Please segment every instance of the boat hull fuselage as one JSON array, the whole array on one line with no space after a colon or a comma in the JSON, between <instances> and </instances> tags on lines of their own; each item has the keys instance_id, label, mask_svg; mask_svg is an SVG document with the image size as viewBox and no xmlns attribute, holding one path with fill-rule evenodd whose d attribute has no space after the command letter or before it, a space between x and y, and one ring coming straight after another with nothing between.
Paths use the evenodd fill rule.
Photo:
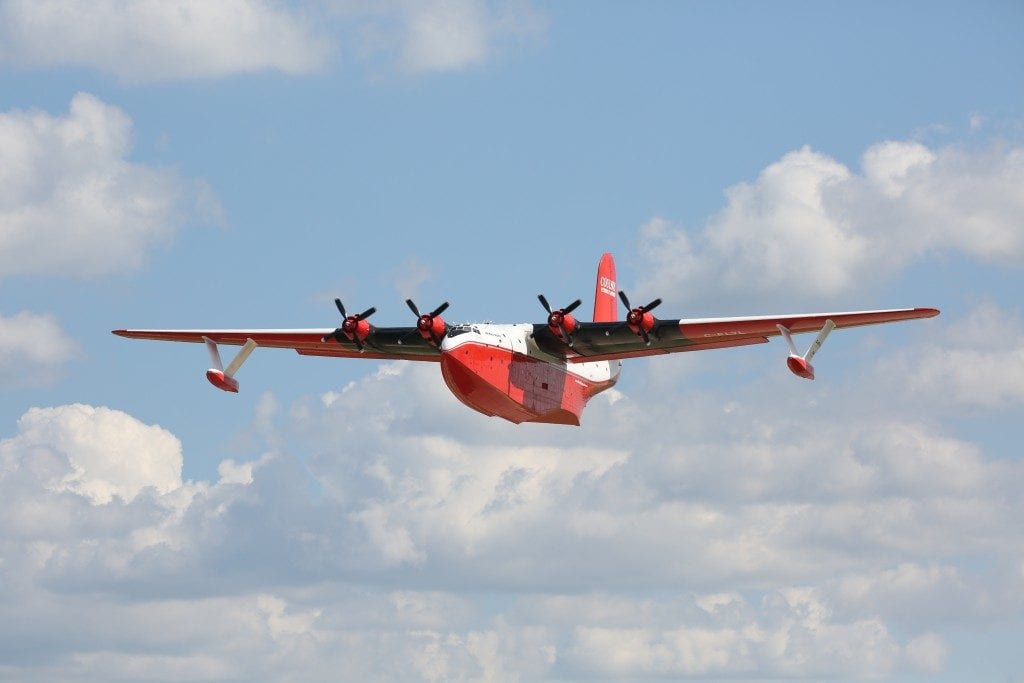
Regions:
<instances>
[{"instance_id":1,"label":"boat hull fuselage","mask_svg":"<svg viewBox=\"0 0 1024 683\"><path fill-rule=\"evenodd\" d=\"M618 378L619 362L572 363L538 350L530 337L532 325L473 325L464 330L456 328L442 343L441 370L447 386L462 403L483 414L500 417L514 423L533 422L579 425L584 407L592 396L612 386Z\"/></svg>"}]
</instances>

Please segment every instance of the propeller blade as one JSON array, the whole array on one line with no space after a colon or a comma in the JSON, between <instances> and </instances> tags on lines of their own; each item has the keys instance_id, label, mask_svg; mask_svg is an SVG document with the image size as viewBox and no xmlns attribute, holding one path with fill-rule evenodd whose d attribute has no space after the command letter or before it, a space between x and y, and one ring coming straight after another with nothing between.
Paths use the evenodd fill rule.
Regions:
<instances>
[{"instance_id":1,"label":"propeller blade","mask_svg":"<svg viewBox=\"0 0 1024 683\"><path fill-rule=\"evenodd\" d=\"M375 307L371 307L356 316L356 321L360 321L370 316L377 311Z\"/></svg>"},{"instance_id":2,"label":"propeller blade","mask_svg":"<svg viewBox=\"0 0 1024 683\"><path fill-rule=\"evenodd\" d=\"M540 302L546 311L550 314L552 311L547 300L543 294L538 294L538 298Z\"/></svg>"},{"instance_id":3,"label":"propeller blade","mask_svg":"<svg viewBox=\"0 0 1024 683\"><path fill-rule=\"evenodd\" d=\"M433 331L433 319L437 317L449 307L449 302L445 301L433 311L427 314L421 314L417 306L411 299L407 299L406 304L417 318L417 327L398 340L398 344L402 344L408 339L414 335L421 335L427 332L427 330L420 331L419 326L425 316L430 319L429 338L435 345L439 347L442 339L447 332L448 326L445 324L445 333L439 336Z\"/></svg>"},{"instance_id":4,"label":"propeller blade","mask_svg":"<svg viewBox=\"0 0 1024 683\"><path fill-rule=\"evenodd\" d=\"M632 307L625 292L623 290L619 290L619 296L622 301L628 310L632 310Z\"/></svg>"},{"instance_id":5,"label":"propeller blade","mask_svg":"<svg viewBox=\"0 0 1024 683\"><path fill-rule=\"evenodd\" d=\"M340 299L335 297L335 303L340 313L343 318L347 317L345 309Z\"/></svg>"},{"instance_id":6,"label":"propeller blade","mask_svg":"<svg viewBox=\"0 0 1024 683\"><path fill-rule=\"evenodd\" d=\"M566 342L569 347L573 347L573 341L571 336L567 331L563 324L559 324L559 329L562 335L563 340Z\"/></svg>"},{"instance_id":7,"label":"propeller blade","mask_svg":"<svg viewBox=\"0 0 1024 683\"><path fill-rule=\"evenodd\" d=\"M652 310L662 303L662 301L659 297L640 309L644 313L648 312Z\"/></svg>"},{"instance_id":8,"label":"propeller blade","mask_svg":"<svg viewBox=\"0 0 1024 683\"><path fill-rule=\"evenodd\" d=\"M650 345L651 341L648 332L642 325L639 329L642 337L646 345Z\"/></svg>"},{"instance_id":9,"label":"propeller blade","mask_svg":"<svg viewBox=\"0 0 1024 683\"><path fill-rule=\"evenodd\" d=\"M583 302L579 299L577 299L562 311L565 313L570 313L574 310Z\"/></svg>"}]
</instances>

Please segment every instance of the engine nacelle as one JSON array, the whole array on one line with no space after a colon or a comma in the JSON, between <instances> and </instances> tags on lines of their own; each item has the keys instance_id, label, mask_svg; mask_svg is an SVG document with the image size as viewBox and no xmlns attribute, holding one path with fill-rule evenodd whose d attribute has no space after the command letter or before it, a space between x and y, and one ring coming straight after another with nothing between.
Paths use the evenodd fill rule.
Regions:
<instances>
[{"instance_id":1,"label":"engine nacelle","mask_svg":"<svg viewBox=\"0 0 1024 683\"><path fill-rule=\"evenodd\" d=\"M226 375L223 371L212 368L206 371L206 376L210 383L214 386L223 391L234 393L238 393L239 389L239 382L233 377Z\"/></svg>"},{"instance_id":2,"label":"engine nacelle","mask_svg":"<svg viewBox=\"0 0 1024 683\"><path fill-rule=\"evenodd\" d=\"M578 329L578 323L572 314L561 310L556 310L549 314L547 322L549 328L554 335L568 342L572 334ZM563 329L565 333L565 338L563 338Z\"/></svg>"},{"instance_id":3,"label":"engine nacelle","mask_svg":"<svg viewBox=\"0 0 1024 683\"><path fill-rule=\"evenodd\" d=\"M417 329L420 335L425 341L437 343L437 341L444 337L447 331L447 324L440 315L424 314L417 319Z\"/></svg>"},{"instance_id":4,"label":"engine nacelle","mask_svg":"<svg viewBox=\"0 0 1024 683\"><path fill-rule=\"evenodd\" d=\"M341 328L344 334L349 340L360 344L365 341L372 331L372 327L369 322L357 316L350 316L345 319Z\"/></svg>"},{"instance_id":5,"label":"engine nacelle","mask_svg":"<svg viewBox=\"0 0 1024 683\"><path fill-rule=\"evenodd\" d=\"M791 354L787 359L787 365L791 372L799 377L810 380L814 380L814 368L806 359L800 356Z\"/></svg>"}]
</instances>

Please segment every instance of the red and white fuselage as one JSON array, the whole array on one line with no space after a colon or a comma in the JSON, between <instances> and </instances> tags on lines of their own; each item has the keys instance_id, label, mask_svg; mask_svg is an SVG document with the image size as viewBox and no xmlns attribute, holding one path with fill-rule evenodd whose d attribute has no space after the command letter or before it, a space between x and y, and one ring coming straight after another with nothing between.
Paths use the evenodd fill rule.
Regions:
<instances>
[{"instance_id":1,"label":"red and white fuselage","mask_svg":"<svg viewBox=\"0 0 1024 683\"><path fill-rule=\"evenodd\" d=\"M452 326L441 345L441 369L446 384L456 397L467 406L488 416L498 416L515 423L528 422L579 425L583 408L591 397L613 386L618 378L621 367L620 361L568 363L565 359L546 353L533 341L533 324L494 325L490 324Z\"/></svg>"}]
</instances>

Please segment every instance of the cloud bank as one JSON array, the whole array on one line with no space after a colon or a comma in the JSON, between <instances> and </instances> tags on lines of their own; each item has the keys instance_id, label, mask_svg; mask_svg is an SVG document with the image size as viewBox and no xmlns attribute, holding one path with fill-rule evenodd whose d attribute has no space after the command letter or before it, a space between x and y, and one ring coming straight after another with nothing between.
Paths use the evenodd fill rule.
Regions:
<instances>
[{"instance_id":1,"label":"cloud bank","mask_svg":"<svg viewBox=\"0 0 1024 683\"><path fill-rule=\"evenodd\" d=\"M863 678L942 673L951 654L944 626L1017 619L1024 608L1023 548L1018 521L1024 512L1024 467L1011 454L992 452L931 422L928 403L875 401L859 376L816 407L820 393L779 393L775 381L755 381L738 390L689 388L650 402L626 389L615 403L598 398L588 410L586 431L522 430L469 412L446 393L434 367L392 363L340 390L282 407L268 397L258 415L269 446L246 461L224 460L215 483L181 480L182 448L172 434L117 410L78 405L29 410L0 446L0 541L4 553L2 593L10 615L0 633L10 670L39 678L126 678L275 680L288 675L313 680L424 679L526 680L762 677ZM879 359L864 371L912 374L919 368L887 369ZM945 321L936 338L956 335L964 320ZM1016 339L991 340L991 353L1008 354ZM938 363L932 375L953 379L956 369ZM979 308L969 320L994 315Z\"/></svg>"}]
</instances>

